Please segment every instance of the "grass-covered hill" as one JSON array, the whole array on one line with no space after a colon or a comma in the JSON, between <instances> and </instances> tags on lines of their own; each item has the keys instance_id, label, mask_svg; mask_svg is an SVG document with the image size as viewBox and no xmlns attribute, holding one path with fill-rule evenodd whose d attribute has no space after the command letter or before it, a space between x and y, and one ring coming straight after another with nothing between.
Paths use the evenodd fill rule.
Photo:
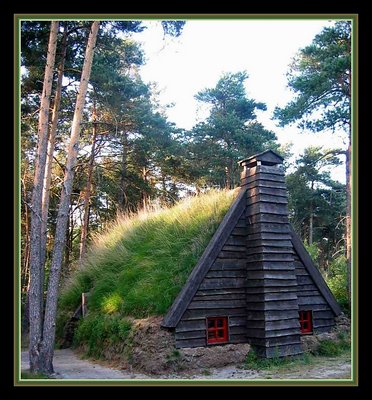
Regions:
<instances>
[{"instance_id":1,"label":"grass-covered hill","mask_svg":"<svg viewBox=\"0 0 372 400\"><path fill-rule=\"evenodd\" d=\"M184 284L236 196L237 191L212 191L206 194L186 199L171 208L152 212L141 212L135 215L120 217L103 233L95 237L84 265L71 278L62 291L59 303L58 332L61 336L64 324L81 302L81 292L90 292L88 304L89 314L77 328L76 342L92 341L94 336L103 335L100 339L111 338L123 339L129 329L127 317L140 318L165 314Z\"/></svg>"}]
</instances>

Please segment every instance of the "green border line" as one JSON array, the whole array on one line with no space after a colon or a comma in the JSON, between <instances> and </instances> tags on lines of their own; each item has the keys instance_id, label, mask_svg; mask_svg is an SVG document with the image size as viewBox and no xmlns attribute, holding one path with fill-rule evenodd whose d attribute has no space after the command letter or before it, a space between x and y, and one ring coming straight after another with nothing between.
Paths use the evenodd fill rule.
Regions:
<instances>
[{"instance_id":1,"label":"green border line","mask_svg":"<svg viewBox=\"0 0 372 400\"><path fill-rule=\"evenodd\" d=\"M340 13L334 14L325 13L301 14L146 14L73 14L68 13L48 14L21 14L14 14L14 60L16 67L14 73L14 157L15 162L14 177L15 182L14 189L15 202L14 207L14 244L15 260L14 271L15 289L13 310L15 315L13 323L15 335L14 340L14 386L21 386L310 386L342 386L358 386L358 299L357 295L358 291L358 208L357 204L358 194L358 95L358 77L356 72L358 67L358 14L353 13L349 14ZM199 20L207 21L216 20L317 20L331 19L335 21L340 20L352 20L352 113L351 117L353 146L352 151L352 267L351 275L352 279L351 336L352 341L351 352L351 379L315 379L281 380L275 379L237 380L228 379L222 380L191 380L169 379L128 380L64 379L21 379L21 354L20 347L21 321L20 242L21 195L20 178L21 174L20 153L21 145L20 114L20 51L21 31L20 26L22 21L55 20L93 20L98 19L103 20Z\"/></svg>"},{"instance_id":2,"label":"green border line","mask_svg":"<svg viewBox=\"0 0 372 400\"><path fill-rule=\"evenodd\" d=\"M352 21L352 83L352 109L351 118L352 140L352 149L351 153L352 161L352 169L351 173L352 179L351 196L352 200L351 215L351 231L352 253L352 266L351 270L352 290L351 303L352 301L351 313L352 329L351 344L352 342L351 351L352 349L351 359L353 364L352 373L353 382L358 385L358 353L359 347L357 329L359 320L358 309L358 281L359 277L358 270L358 217L358 162L358 148L359 144L358 139L359 134L358 115L358 76L356 72L358 69L358 16L356 16Z\"/></svg>"},{"instance_id":3,"label":"green border line","mask_svg":"<svg viewBox=\"0 0 372 400\"><path fill-rule=\"evenodd\" d=\"M165 20L169 19L174 20L183 20L187 19L191 20L196 19L208 20L212 19L217 20L235 19L234 20L261 19L273 20L271 19L289 20L330 19L335 20L340 19L349 20L354 18L359 14L347 14L343 13L335 14L326 13L300 14L248 14L233 14L235 13L227 14L173 14L156 14L152 13L128 14L108 14L100 13L94 14L86 13L80 14L68 13L46 14L15 14L15 18L19 18L25 20L62 20L68 18L68 20L73 20L77 19L82 20L92 20L96 19L105 20L146 20L150 19L159 20Z\"/></svg>"},{"instance_id":4,"label":"green border line","mask_svg":"<svg viewBox=\"0 0 372 400\"><path fill-rule=\"evenodd\" d=\"M21 195L20 191L21 189L20 180L21 172L20 153L21 149L20 114L20 87L21 83L20 78L20 35L17 34L20 32L20 21L14 20L14 64L16 67L14 73L14 159L15 161L14 176L15 183L14 188L14 250L15 253L14 262L15 263L13 272L14 276L15 288L13 311L15 317L13 322L15 335L13 340L14 352L17 362L14 362L14 384L16 378L20 380L21 368L17 365L20 364L20 337L21 305L20 296L21 284L20 251L21 229Z\"/></svg>"}]
</instances>

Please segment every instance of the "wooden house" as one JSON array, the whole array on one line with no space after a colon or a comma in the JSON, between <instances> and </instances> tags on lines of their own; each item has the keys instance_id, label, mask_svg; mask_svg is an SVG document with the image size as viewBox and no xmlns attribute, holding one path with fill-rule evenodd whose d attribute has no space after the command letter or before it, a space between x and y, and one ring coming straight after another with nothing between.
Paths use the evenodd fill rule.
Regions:
<instances>
[{"instance_id":1,"label":"wooden house","mask_svg":"<svg viewBox=\"0 0 372 400\"><path fill-rule=\"evenodd\" d=\"M341 313L340 308L298 236L291 227L288 220L287 197L284 174L281 167L284 158L269 150L239 162L243 168L240 192L224 218L181 291L164 318L162 326L174 330L176 348L222 345L229 343L250 343L259 355L267 357L302 354L301 336L329 331L335 323L335 317Z\"/></svg>"}]
</instances>

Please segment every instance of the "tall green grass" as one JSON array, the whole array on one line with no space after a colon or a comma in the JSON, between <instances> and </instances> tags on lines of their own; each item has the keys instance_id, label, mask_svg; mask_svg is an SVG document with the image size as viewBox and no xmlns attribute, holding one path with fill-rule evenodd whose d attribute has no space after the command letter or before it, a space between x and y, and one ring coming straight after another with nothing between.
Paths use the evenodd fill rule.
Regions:
<instances>
[{"instance_id":1,"label":"tall green grass","mask_svg":"<svg viewBox=\"0 0 372 400\"><path fill-rule=\"evenodd\" d=\"M88 303L89 312L105 315L131 316L138 318L154 315L161 315L165 314L184 284L237 194L236 191L212 191L206 194L184 200L171 208L154 212L141 212L135 215L119 217L103 234L96 236L84 266L74 274L62 292L59 304L60 315L65 315L75 309L81 301L81 293L91 291Z\"/></svg>"}]
</instances>

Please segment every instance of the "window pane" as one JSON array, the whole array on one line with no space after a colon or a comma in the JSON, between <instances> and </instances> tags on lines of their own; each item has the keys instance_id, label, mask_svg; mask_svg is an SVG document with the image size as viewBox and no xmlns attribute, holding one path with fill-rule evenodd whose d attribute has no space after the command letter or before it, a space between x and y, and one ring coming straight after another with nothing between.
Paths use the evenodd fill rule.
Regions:
<instances>
[{"instance_id":1,"label":"window pane","mask_svg":"<svg viewBox=\"0 0 372 400\"><path fill-rule=\"evenodd\" d=\"M301 311L299 311L300 328L302 333L312 333L313 329L312 316L312 312L309 310Z\"/></svg>"},{"instance_id":2,"label":"window pane","mask_svg":"<svg viewBox=\"0 0 372 400\"><path fill-rule=\"evenodd\" d=\"M212 317L207 319L207 342L212 344L217 343L223 343L228 341L228 321L227 317Z\"/></svg>"}]
</instances>

